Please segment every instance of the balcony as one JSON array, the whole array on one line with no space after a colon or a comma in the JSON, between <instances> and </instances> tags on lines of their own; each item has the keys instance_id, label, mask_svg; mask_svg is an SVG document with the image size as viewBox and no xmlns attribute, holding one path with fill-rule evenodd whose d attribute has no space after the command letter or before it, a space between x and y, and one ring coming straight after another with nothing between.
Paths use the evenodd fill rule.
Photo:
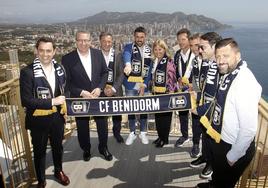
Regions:
<instances>
[{"instance_id":1,"label":"balcony","mask_svg":"<svg viewBox=\"0 0 268 188\"><path fill-rule=\"evenodd\" d=\"M149 133L150 144L144 146L137 137L133 145L118 144L114 139L111 130L109 133L108 148L115 158L109 162L104 160L98 152L98 138L92 121L91 142L92 146L91 151L92 157L90 161L86 162L82 161L82 152L78 144L74 121L70 121L66 128L66 138L64 142L63 168L65 172L69 177L71 181L69 187L83 187L106 188L113 187L117 188L134 187L193 187L198 183L207 180L200 179L199 175L202 169L193 169L189 167L189 163L192 159L189 154L192 145L192 141L180 148L174 148L174 144L179 136L179 127L177 118L174 112L173 127L170 137L170 143L162 148L156 148L151 144L156 138L156 134L153 123L149 124ZM32 187L36 184L32 161L32 155L29 134L24 127L24 111L20 105L18 85L18 80L14 79L7 82L0 84L0 102L1 106L0 115L0 137L3 142L0 144L3 155L1 159L1 175L5 188L14 187ZM253 161L243 175L237 187L268 187L267 179L268 171L267 134L268 136L268 103L262 99L259 104L259 121L258 132L256 138L256 143L257 151ZM50 149L48 148L47 152L46 175L48 188L62 187L59 183L55 181L53 174L53 163ZM126 125L121 133L126 140L129 132Z\"/></svg>"}]
</instances>

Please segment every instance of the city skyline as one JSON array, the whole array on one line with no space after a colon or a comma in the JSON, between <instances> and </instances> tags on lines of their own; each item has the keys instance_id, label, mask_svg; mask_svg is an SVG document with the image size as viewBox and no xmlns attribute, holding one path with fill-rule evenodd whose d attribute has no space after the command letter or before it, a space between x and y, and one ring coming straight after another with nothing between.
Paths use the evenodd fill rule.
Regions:
<instances>
[{"instance_id":1,"label":"city skyline","mask_svg":"<svg viewBox=\"0 0 268 188\"><path fill-rule=\"evenodd\" d=\"M151 0L138 0L134 1L112 0L92 1L94 0L78 0L74 1L70 0L45 0L47 1L39 0L23 0L25 1L17 0L0 0L1 5L0 10L0 23L50 23L74 21L86 17L91 16L103 11L116 12L148 12L171 13L180 11L186 14L192 14L203 15L207 17L213 18L223 23L237 22L264 23L268 23L268 0L258 0L258 2L246 0L228 0L222 1L204 0L200 1L196 0Z\"/></svg>"}]
</instances>

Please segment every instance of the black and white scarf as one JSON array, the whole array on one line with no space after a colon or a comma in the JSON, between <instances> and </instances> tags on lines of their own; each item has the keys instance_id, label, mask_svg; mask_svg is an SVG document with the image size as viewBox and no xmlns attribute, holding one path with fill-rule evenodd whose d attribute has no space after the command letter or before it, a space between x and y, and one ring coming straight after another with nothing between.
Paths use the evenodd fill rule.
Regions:
<instances>
[{"instance_id":1,"label":"black and white scarf","mask_svg":"<svg viewBox=\"0 0 268 188\"><path fill-rule=\"evenodd\" d=\"M42 99L52 99L54 96L52 89L48 82L40 61L37 57L33 62L33 66L34 86L34 94L35 98ZM58 83L60 89L60 93L64 95L64 91L66 76L65 72L61 65L57 63L53 58L51 64L52 62L55 72L55 79ZM51 114L57 111L55 105L51 110L36 109L33 115L36 116L42 116Z\"/></svg>"},{"instance_id":2,"label":"black and white scarf","mask_svg":"<svg viewBox=\"0 0 268 188\"><path fill-rule=\"evenodd\" d=\"M203 88L204 83L206 78L206 76L211 64L214 62L212 61L202 60L200 68L199 77L199 87L201 91Z\"/></svg>"},{"instance_id":3,"label":"black and white scarf","mask_svg":"<svg viewBox=\"0 0 268 188\"><path fill-rule=\"evenodd\" d=\"M209 63L211 64L201 67L201 71L200 74L204 74L204 72L206 72L205 79L203 80L199 79L200 86L202 90L201 95L201 99L197 101L200 101L200 105L201 105L212 102L214 98L217 89L217 85L219 81L219 75L217 65L218 64L214 61L212 62ZM206 62L202 62L203 65L208 63ZM202 70L202 68L205 69L207 70Z\"/></svg>"},{"instance_id":4,"label":"black and white scarf","mask_svg":"<svg viewBox=\"0 0 268 188\"><path fill-rule=\"evenodd\" d=\"M145 44L143 47L143 55L141 55L140 51L137 45L135 44L132 45L132 49L131 62L132 70L128 78L128 82L130 82L143 83L145 78L149 76L149 70L152 62L151 59L151 50L149 46Z\"/></svg>"},{"instance_id":5,"label":"black and white scarf","mask_svg":"<svg viewBox=\"0 0 268 188\"><path fill-rule=\"evenodd\" d=\"M185 75L189 73L192 61L191 55L192 57L192 53L191 50L188 56L187 60L185 63L184 61L181 54L181 49L177 51L174 56L174 62L177 68L178 78L180 78L185 82L187 82L184 84L190 84L188 83L192 81L188 79L190 79L191 79L191 75L189 78L187 78Z\"/></svg>"},{"instance_id":6,"label":"black and white scarf","mask_svg":"<svg viewBox=\"0 0 268 188\"><path fill-rule=\"evenodd\" d=\"M107 81L106 86L111 86L109 87L113 86L114 81L115 77L115 52L114 48L111 48L108 56L108 77Z\"/></svg>"},{"instance_id":7,"label":"black and white scarf","mask_svg":"<svg viewBox=\"0 0 268 188\"><path fill-rule=\"evenodd\" d=\"M225 107L225 104L228 92L234 79L235 79L244 63L243 61L240 61L235 69L230 73L227 76L223 75L221 77L217 87L217 91L215 95L214 99L210 105L205 115L201 117L201 122L207 129L207 133L218 143L220 142L221 136L221 132L222 126Z\"/></svg>"},{"instance_id":8,"label":"black and white scarf","mask_svg":"<svg viewBox=\"0 0 268 188\"><path fill-rule=\"evenodd\" d=\"M201 90L200 85L200 73L201 65L199 64L202 64L202 59L200 59L197 55L193 60L192 62L193 66L192 73L192 77L194 81L196 84L197 88Z\"/></svg>"},{"instance_id":9,"label":"black and white scarf","mask_svg":"<svg viewBox=\"0 0 268 188\"><path fill-rule=\"evenodd\" d=\"M159 63L157 63L155 71L153 75L153 92L156 93L165 93L166 91L167 73L168 56L167 58L166 54L161 60Z\"/></svg>"}]
</instances>

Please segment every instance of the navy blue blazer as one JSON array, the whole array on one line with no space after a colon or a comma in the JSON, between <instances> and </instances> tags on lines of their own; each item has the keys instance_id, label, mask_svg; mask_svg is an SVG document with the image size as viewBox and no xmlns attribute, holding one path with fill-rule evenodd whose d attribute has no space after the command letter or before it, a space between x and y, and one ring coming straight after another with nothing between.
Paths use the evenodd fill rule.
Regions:
<instances>
[{"instance_id":1,"label":"navy blue blazer","mask_svg":"<svg viewBox=\"0 0 268 188\"><path fill-rule=\"evenodd\" d=\"M52 108L52 100L51 98L47 99L39 99L35 96L34 91L34 83L33 68L33 64L28 65L28 66L23 68L20 72L20 93L22 106L26 108L25 124L26 128L27 129L31 129L32 126L48 126L46 125L53 121L53 117L52 115L42 116L33 116L34 111L37 109L45 109L47 110ZM60 91L59 87L57 79L56 78L54 97L56 97L64 94ZM63 123L64 122L64 118L62 117L61 119ZM47 83L47 87L50 87L48 81Z\"/></svg>"},{"instance_id":2,"label":"navy blue blazer","mask_svg":"<svg viewBox=\"0 0 268 188\"><path fill-rule=\"evenodd\" d=\"M82 90L85 90L90 92L96 88L100 88L102 91L104 88L107 80L108 74L106 63L101 51L97 49L90 48L91 58L91 66L92 70L91 81L89 78L83 66L78 54L77 50L75 50L67 54L62 57L62 65L64 66L67 76L66 85L66 89L70 91L70 97L80 97Z\"/></svg>"}]
</instances>

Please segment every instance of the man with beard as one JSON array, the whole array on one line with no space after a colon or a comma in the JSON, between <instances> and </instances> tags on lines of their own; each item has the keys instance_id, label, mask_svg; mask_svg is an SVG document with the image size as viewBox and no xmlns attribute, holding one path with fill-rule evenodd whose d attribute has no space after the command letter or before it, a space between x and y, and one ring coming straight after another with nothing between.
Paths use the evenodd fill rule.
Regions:
<instances>
[{"instance_id":1,"label":"man with beard","mask_svg":"<svg viewBox=\"0 0 268 188\"><path fill-rule=\"evenodd\" d=\"M262 88L248 67L246 62L241 60L241 55L239 47L236 41L231 38L227 38L218 42L215 47L215 55L219 73L219 80L217 83L217 90L213 99L206 111L204 116L201 117L201 122L206 128L211 139L208 140L208 144L211 155L212 169L213 167L212 181L198 184L197 187L203 188L207 187L226 188L233 188L246 168L253 158L255 151L255 143L254 139L256 134L258 122L258 105L261 95Z\"/></svg>"},{"instance_id":2,"label":"man with beard","mask_svg":"<svg viewBox=\"0 0 268 188\"><path fill-rule=\"evenodd\" d=\"M126 96L143 96L148 90L148 83L151 78L152 61L151 58L151 48L145 43L146 35L146 30L142 27L137 27L134 32L134 42L126 45L123 52L123 61L125 66L124 71L126 76L124 80L123 84L125 88ZM149 141L146 135L147 133L147 114L140 114L140 134L139 136L143 144L148 144ZM126 141L126 145L131 145L136 138L135 115L128 115L130 133Z\"/></svg>"}]
</instances>

